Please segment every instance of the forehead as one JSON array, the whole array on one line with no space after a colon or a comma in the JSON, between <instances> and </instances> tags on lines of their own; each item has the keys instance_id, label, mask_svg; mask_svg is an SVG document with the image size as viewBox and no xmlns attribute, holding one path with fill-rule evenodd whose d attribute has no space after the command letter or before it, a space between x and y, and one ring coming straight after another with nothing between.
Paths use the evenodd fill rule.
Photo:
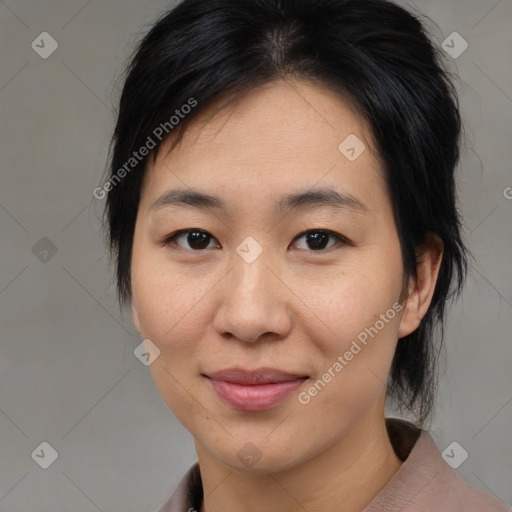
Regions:
<instances>
[{"instance_id":1,"label":"forehead","mask_svg":"<svg viewBox=\"0 0 512 512\"><path fill-rule=\"evenodd\" d=\"M237 193L254 194L258 191L268 198L274 190L287 190L291 192L296 184L302 191L305 186L325 185L330 186L342 185L349 193L353 192L363 198L368 195L368 186L384 186L382 173L369 128L355 107L346 99L328 88L299 81L278 81L250 91L224 109L220 101L201 112L189 125L180 143L171 152L165 144L161 147L154 165L149 165L146 177L146 195L152 196L169 186L192 187ZM360 155L352 161L344 152L347 139Z\"/></svg>"}]
</instances>

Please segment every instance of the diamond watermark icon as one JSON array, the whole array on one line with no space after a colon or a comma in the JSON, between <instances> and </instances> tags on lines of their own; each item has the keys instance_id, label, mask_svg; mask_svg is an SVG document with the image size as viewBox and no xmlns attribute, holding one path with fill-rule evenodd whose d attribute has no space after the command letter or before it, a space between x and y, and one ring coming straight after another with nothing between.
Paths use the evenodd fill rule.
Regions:
<instances>
[{"instance_id":1,"label":"diamond watermark icon","mask_svg":"<svg viewBox=\"0 0 512 512\"><path fill-rule=\"evenodd\" d=\"M366 147L364 143L354 134L350 134L344 139L338 147L339 151L350 161L355 161L364 151Z\"/></svg>"},{"instance_id":2,"label":"diamond watermark icon","mask_svg":"<svg viewBox=\"0 0 512 512\"><path fill-rule=\"evenodd\" d=\"M43 442L32 452L31 457L41 468L46 469L52 465L58 457L58 452L47 442Z\"/></svg>"},{"instance_id":3,"label":"diamond watermark icon","mask_svg":"<svg viewBox=\"0 0 512 512\"><path fill-rule=\"evenodd\" d=\"M32 48L41 58L46 59L50 57L57 49L59 45L57 41L47 32L42 32L32 41L31 46Z\"/></svg>"},{"instance_id":4,"label":"diamond watermark icon","mask_svg":"<svg viewBox=\"0 0 512 512\"><path fill-rule=\"evenodd\" d=\"M251 263L255 261L259 257L263 251L262 247L254 238L249 236L244 239L241 244L237 247L236 251L247 263Z\"/></svg>"},{"instance_id":5,"label":"diamond watermark icon","mask_svg":"<svg viewBox=\"0 0 512 512\"><path fill-rule=\"evenodd\" d=\"M261 451L252 443L248 442L236 453L239 459L246 467L251 468L261 459L262 455Z\"/></svg>"},{"instance_id":6,"label":"diamond watermark icon","mask_svg":"<svg viewBox=\"0 0 512 512\"><path fill-rule=\"evenodd\" d=\"M442 457L453 469L457 469L468 457L468 452L458 443L454 441L442 452Z\"/></svg>"},{"instance_id":7,"label":"diamond watermark icon","mask_svg":"<svg viewBox=\"0 0 512 512\"><path fill-rule=\"evenodd\" d=\"M452 32L442 43L442 48L448 55L454 59L456 59L462 55L467 49L469 45L467 41L457 32Z\"/></svg>"},{"instance_id":8,"label":"diamond watermark icon","mask_svg":"<svg viewBox=\"0 0 512 512\"><path fill-rule=\"evenodd\" d=\"M53 242L47 238L43 236L32 248L32 253L43 263L47 263L57 252L57 248Z\"/></svg>"},{"instance_id":9,"label":"diamond watermark icon","mask_svg":"<svg viewBox=\"0 0 512 512\"><path fill-rule=\"evenodd\" d=\"M145 366L149 366L159 357L161 352L159 348L149 339L145 339L135 348L133 353L138 360Z\"/></svg>"}]
</instances>

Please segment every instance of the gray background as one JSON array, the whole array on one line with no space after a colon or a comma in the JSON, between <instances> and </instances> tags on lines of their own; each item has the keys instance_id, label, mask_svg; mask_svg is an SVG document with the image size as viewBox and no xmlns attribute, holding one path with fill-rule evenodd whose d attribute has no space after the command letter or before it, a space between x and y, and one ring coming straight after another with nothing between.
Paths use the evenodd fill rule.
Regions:
<instances>
[{"instance_id":1,"label":"gray background","mask_svg":"<svg viewBox=\"0 0 512 512\"><path fill-rule=\"evenodd\" d=\"M148 370L132 354L140 340L127 311L119 312L100 227L103 202L93 198L92 191L102 180L113 123L117 84L129 51L169 2L160 1L86 1L0 0L1 65L0 70L0 240L0 511L152 511L170 494L185 470L196 460L192 439L162 402ZM406 4L432 17L431 30L438 45L455 30L470 44L458 59L449 58L451 69L458 72L462 111L466 124L466 145L459 173L461 206L465 220L467 241L477 261L472 266L463 298L452 308L446 331L447 362L443 369L438 412L431 431L441 451L456 440L470 455L457 471L465 479L490 493L512 508L512 428L512 272L512 198L512 189L512 77L512 4L511 0L418 1ZM33 40L46 30L60 45L50 57L44 60L30 47ZM58 451L58 459L47 469L40 468L30 455L45 440ZM46 236L58 250L53 256L48 241L38 242Z\"/></svg>"}]
</instances>

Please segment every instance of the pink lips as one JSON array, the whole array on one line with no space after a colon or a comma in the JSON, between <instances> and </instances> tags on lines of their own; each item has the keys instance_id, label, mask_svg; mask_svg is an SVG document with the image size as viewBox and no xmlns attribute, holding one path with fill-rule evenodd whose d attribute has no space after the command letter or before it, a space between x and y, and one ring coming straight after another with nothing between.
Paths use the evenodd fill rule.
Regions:
<instances>
[{"instance_id":1,"label":"pink lips","mask_svg":"<svg viewBox=\"0 0 512 512\"><path fill-rule=\"evenodd\" d=\"M260 411L268 409L280 403L302 384L308 377L266 368L262 368L251 371L247 371L239 369L229 369L206 375L209 379L215 392L229 405L240 411Z\"/></svg>"}]
</instances>

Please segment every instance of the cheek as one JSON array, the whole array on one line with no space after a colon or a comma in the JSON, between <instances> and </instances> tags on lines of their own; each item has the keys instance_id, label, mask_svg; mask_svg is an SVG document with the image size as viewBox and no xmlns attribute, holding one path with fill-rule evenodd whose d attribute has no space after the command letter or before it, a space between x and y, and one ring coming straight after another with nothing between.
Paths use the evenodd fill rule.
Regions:
<instances>
[{"instance_id":1,"label":"cheek","mask_svg":"<svg viewBox=\"0 0 512 512\"><path fill-rule=\"evenodd\" d=\"M319 374L302 396L302 403L308 403L317 414L324 414L335 419L336 425L348 424L364 414L375 400L380 399L385 391L396 345L401 305L397 302L400 295L402 270L399 252L395 251L386 258L382 257L382 251L374 250L343 268L343 275L333 276L329 284L319 285L314 294L309 295L313 310L321 312L321 321L316 322L316 328L309 324L308 338L316 343L317 354L321 354L322 365L318 367ZM322 337L316 329L321 329Z\"/></svg>"},{"instance_id":2,"label":"cheek","mask_svg":"<svg viewBox=\"0 0 512 512\"><path fill-rule=\"evenodd\" d=\"M341 272L337 269L320 281L314 282L311 278L302 279L301 294L304 304L309 307L304 310L311 318L311 322L304 323L309 330L309 338L320 344L323 352L328 353L331 357L349 350L351 342L359 337L364 342L366 336L369 340L368 329L374 335L377 328L379 339L394 341L398 329L399 317L396 310L401 289L402 267L399 253L387 259L380 257L383 253L371 250L366 254L354 259L346 264Z\"/></svg>"},{"instance_id":3,"label":"cheek","mask_svg":"<svg viewBox=\"0 0 512 512\"><path fill-rule=\"evenodd\" d=\"M194 388L199 373L198 362L199 345L196 341L203 337L206 315L202 309L206 303L204 296L211 287L202 281L176 271L167 271L161 262L157 262L150 251L134 247L132 262L132 292L137 305L142 336L151 340L160 349L160 355L149 367L156 386L163 400L181 423L190 430L196 422L205 419L205 409L195 400L190 398L195 395Z\"/></svg>"},{"instance_id":4,"label":"cheek","mask_svg":"<svg viewBox=\"0 0 512 512\"><path fill-rule=\"evenodd\" d=\"M156 385L165 402L178 416L190 398L183 390L189 388L193 377L198 376L199 348L197 341L204 336L206 314L202 309L206 303L204 296L208 289L207 284L178 272L169 272L161 265L156 263L150 254L135 248L132 260L132 293L137 306L142 338L149 338L160 350L160 355L150 367L151 372ZM200 410L194 414L203 414Z\"/></svg>"},{"instance_id":5,"label":"cheek","mask_svg":"<svg viewBox=\"0 0 512 512\"><path fill-rule=\"evenodd\" d=\"M138 308L142 334L149 338L153 338L163 345L175 343L178 337L182 338L184 327L190 329L197 325L202 298L208 290L208 284L192 272L184 272L175 266L171 267L162 250L144 246L134 243L131 271L132 281L132 292Z\"/></svg>"},{"instance_id":6,"label":"cheek","mask_svg":"<svg viewBox=\"0 0 512 512\"><path fill-rule=\"evenodd\" d=\"M319 348L322 353L322 363L318 368L318 373L299 398L299 402L309 409L309 417L323 417L329 420L324 429L334 436L338 435L339 429L343 431L362 418L385 393L390 369L396 345L396 335L398 328L398 314L390 302L384 306L380 301L366 301L366 309L359 307L356 299L351 309L352 315L344 317L344 312L340 313L336 327L339 335L331 338L331 342L327 344L319 341Z\"/></svg>"}]
</instances>

